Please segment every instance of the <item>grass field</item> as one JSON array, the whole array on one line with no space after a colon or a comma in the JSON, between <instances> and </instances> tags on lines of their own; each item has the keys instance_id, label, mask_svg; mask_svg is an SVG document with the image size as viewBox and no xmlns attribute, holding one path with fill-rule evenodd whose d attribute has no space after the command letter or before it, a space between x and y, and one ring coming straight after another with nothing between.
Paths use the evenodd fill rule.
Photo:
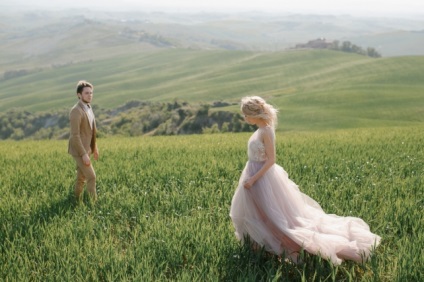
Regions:
<instances>
[{"instance_id":1,"label":"grass field","mask_svg":"<svg viewBox=\"0 0 424 282\"><path fill-rule=\"evenodd\" d=\"M383 240L371 261L364 265L347 262L336 268L320 258L305 255L304 263L294 266L263 255L252 253L237 242L229 215L230 203L241 171L246 161L246 145L249 134L228 134L158 137L98 139L102 158L94 164L98 178L99 201L94 205L87 201L76 206L72 199L74 164L72 158L66 154L67 141L0 141L0 280L7 281L295 281L422 281L424 268L423 258L424 241L423 232L423 193L424 153L422 149L424 126L416 127L344 130L316 133L277 133L277 159L303 191L318 201L327 213L362 217Z\"/></svg>"}]
</instances>

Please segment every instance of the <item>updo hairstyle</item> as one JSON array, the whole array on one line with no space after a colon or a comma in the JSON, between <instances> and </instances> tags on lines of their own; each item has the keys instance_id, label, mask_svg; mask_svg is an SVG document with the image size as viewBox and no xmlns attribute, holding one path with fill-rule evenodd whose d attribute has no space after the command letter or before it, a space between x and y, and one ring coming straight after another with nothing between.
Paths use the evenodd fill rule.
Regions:
<instances>
[{"instance_id":1,"label":"updo hairstyle","mask_svg":"<svg viewBox=\"0 0 424 282\"><path fill-rule=\"evenodd\" d=\"M277 124L277 116L278 110L271 105L267 103L264 99L258 96L248 96L241 99L241 110L243 113L245 115L252 118L258 118L262 119L269 125L275 128Z\"/></svg>"}]
</instances>

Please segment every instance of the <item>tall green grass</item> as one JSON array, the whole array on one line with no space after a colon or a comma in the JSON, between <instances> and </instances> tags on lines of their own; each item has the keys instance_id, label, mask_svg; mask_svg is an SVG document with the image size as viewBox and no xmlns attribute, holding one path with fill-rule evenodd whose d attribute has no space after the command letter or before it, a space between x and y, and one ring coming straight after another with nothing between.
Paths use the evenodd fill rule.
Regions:
<instances>
[{"instance_id":1,"label":"tall green grass","mask_svg":"<svg viewBox=\"0 0 424 282\"><path fill-rule=\"evenodd\" d=\"M99 139L101 158L95 165L98 178L99 200L95 205L86 200L77 206L72 198L74 176L74 161L66 154L67 141L0 141L0 280L9 281L267 281L420 281L423 277L423 190L424 154L422 150L423 138L422 127L348 130L319 133L277 133L277 159L303 191L318 201L327 213L362 217L383 239L371 261L363 265L347 262L336 268L318 257L305 254L304 263L297 265L288 264L265 254L254 254L237 242L229 215L231 199L246 161L246 145L249 134L226 134L189 136Z\"/></svg>"}]
</instances>

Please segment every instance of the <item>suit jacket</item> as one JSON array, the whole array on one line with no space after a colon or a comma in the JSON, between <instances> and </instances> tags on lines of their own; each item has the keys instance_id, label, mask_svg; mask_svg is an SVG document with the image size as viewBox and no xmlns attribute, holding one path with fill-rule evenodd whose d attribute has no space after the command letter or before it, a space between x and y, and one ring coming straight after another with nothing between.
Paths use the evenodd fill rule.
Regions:
<instances>
[{"instance_id":1,"label":"suit jacket","mask_svg":"<svg viewBox=\"0 0 424 282\"><path fill-rule=\"evenodd\" d=\"M92 127L90 126L89 119L87 115L85 106L83 102L79 101L78 103L74 105L70 112L70 134L68 146L68 153L74 156L82 156L86 154L90 155L97 148L96 139L96 124L94 119Z\"/></svg>"}]
</instances>

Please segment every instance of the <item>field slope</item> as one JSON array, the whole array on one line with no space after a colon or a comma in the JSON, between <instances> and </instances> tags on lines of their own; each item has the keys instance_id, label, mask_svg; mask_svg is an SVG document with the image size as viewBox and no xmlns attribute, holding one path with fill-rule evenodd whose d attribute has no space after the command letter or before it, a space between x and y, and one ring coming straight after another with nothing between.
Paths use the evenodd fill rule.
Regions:
<instances>
[{"instance_id":1,"label":"field slope","mask_svg":"<svg viewBox=\"0 0 424 282\"><path fill-rule=\"evenodd\" d=\"M332 51L314 51L308 50L271 53L264 53L241 51L207 51L175 49L157 52L148 52L77 64L50 69L20 77L0 81L0 111L6 111L14 107L32 111L51 111L58 108L69 108L76 100L74 89L76 82L81 79L86 79L95 84L95 103L103 108L114 108L129 100L172 101L176 99L193 102L198 101L215 101L219 100L238 102L241 97L247 95L259 95L264 97L280 109L280 128L287 130L296 129L315 129L403 125L410 125L423 122L424 84L424 57L403 57L374 59L358 55ZM227 110L238 110L236 106Z\"/></svg>"}]
</instances>

